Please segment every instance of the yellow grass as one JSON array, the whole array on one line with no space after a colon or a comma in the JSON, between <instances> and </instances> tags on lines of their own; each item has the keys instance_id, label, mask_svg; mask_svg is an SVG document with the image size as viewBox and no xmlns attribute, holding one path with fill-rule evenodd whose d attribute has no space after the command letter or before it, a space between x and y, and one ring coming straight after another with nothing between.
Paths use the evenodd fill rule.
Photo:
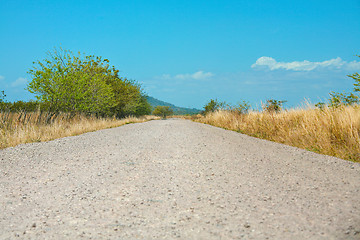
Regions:
<instances>
[{"instance_id":1,"label":"yellow grass","mask_svg":"<svg viewBox=\"0 0 360 240\"><path fill-rule=\"evenodd\" d=\"M330 108L326 108L322 110L316 109L301 109L279 112L281 113L255 112L241 115L230 111L218 111L199 118L196 121L232 130L238 131L245 134L289 145L305 149L319 153L338 157L344 159L360 162L360 106L354 107L342 107L334 109Z\"/></svg>"},{"instance_id":2,"label":"yellow grass","mask_svg":"<svg viewBox=\"0 0 360 240\"><path fill-rule=\"evenodd\" d=\"M129 117L124 119L106 118L99 118L77 114L74 117L67 113L62 113L56 116L49 113L0 113L0 148L12 147L22 143L39 142L47 141L63 137L78 135L87 132L108 128L118 127L125 124L143 122L155 119L159 117L147 116L141 118Z\"/></svg>"}]
</instances>

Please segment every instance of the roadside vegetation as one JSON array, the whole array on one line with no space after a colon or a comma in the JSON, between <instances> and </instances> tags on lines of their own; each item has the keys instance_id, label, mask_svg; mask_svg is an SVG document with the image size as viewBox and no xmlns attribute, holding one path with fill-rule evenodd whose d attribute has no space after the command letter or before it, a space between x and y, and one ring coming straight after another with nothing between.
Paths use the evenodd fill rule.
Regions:
<instances>
[{"instance_id":1,"label":"roadside vegetation","mask_svg":"<svg viewBox=\"0 0 360 240\"><path fill-rule=\"evenodd\" d=\"M120 77L119 72L115 67L109 65L109 60L100 57L89 55L75 54L68 50L56 49L49 53L47 58L42 61L34 62L34 66L29 72L32 78L27 88L31 93L35 94L37 101L45 105L48 110L52 112L71 112L91 114L95 114L102 117L107 116L120 118L125 117L130 115L135 116L150 114L151 108L139 84L135 81Z\"/></svg>"},{"instance_id":2,"label":"roadside vegetation","mask_svg":"<svg viewBox=\"0 0 360 240\"><path fill-rule=\"evenodd\" d=\"M0 90L0 148L10 147L23 143L46 141L62 137L76 135L87 132L107 128L115 127L134 122L142 122L154 119L166 118L174 113L171 106L158 106L153 110L141 86L136 81L121 77L115 67L109 65L109 60L90 55L75 54L68 50L54 49L45 60L35 62L29 73L32 79L26 88L35 95L36 101L27 101L7 102L5 92ZM348 76L355 81L353 92L349 93L343 93L331 92L329 100L301 109L284 110L283 105L287 100L268 99L263 105L261 111L252 109L248 102L242 101L235 105L228 104L212 98L204 107L202 114L183 116L175 116L236 131L253 136L353 161L360 162L360 76L357 72ZM157 116L149 116L150 113Z\"/></svg>"},{"instance_id":3,"label":"roadside vegetation","mask_svg":"<svg viewBox=\"0 0 360 240\"><path fill-rule=\"evenodd\" d=\"M265 139L309 150L319 153L338 157L344 159L360 162L360 106L344 106L337 108L332 108L326 107L322 110L313 108L296 110L282 111L276 113L264 111L260 112L252 111L246 114L241 114L227 110L219 110L207 114L196 119L196 121L240 132L248 135Z\"/></svg>"},{"instance_id":4,"label":"roadside vegetation","mask_svg":"<svg viewBox=\"0 0 360 240\"><path fill-rule=\"evenodd\" d=\"M28 73L32 77L26 89L37 97L35 101L27 101L7 102L5 92L0 90L0 149L23 143L46 141L62 137L76 135L91 131L119 126L129 123L146 121L160 118L149 115L152 109L140 85L136 81L118 76L120 71L109 65L109 60L92 55L76 54L68 50L64 50L60 48L49 52L46 59L34 62Z\"/></svg>"},{"instance_id":5,"label":"roadside vegetation","mask_svg":"<svg viewBox=\"0 0 360 240\"><path fill-rule=\"evenodd\" d=\"M35 142L40 142L52 140L59 138L78 135L87 132L95 131L103 129L116 127L131 123L138 123L160 118L152 116L130 117L119 119L115 117L111 118L110 117L104 118L82 114L61 113L43 112L0 112L0 148L12 147L19 144Z\"/></svg>"},{"instance_id":6,"label":"roadside vegetation","mask_svg":"<svg viewBox=\"0 0 360 240\"><path fill-rule=\"evenodd\" d=\"M322 102L302 109L298 109L284 110L282 106L286 101L273 99L267 100L263 106L261 111L250 110L250 105L244 101L235 106L230 105L215 99L210 100L204 107L203 115L193 116L189 118L198 122L209 124L219 127L240 132L252 136L277 142L309 150L317 153L329 155L352 161L360 162L360 76L357 72L348 76L355 81L353 92L349 93L342 93L330 92L330 98L327 103Z\"/></svg>"},{"instance_id":7,"label":"roadside vegetation","mask_svg":"<svg viewBox=\"0 0 360 240\"><path fill-rule=\"evenodd\" d=\"M152 113L153 115L158 116L163 118L161 119L165 119L169 116L173 115L173 111L170 106L157 106Z\"/></svg>"}]
</instances>

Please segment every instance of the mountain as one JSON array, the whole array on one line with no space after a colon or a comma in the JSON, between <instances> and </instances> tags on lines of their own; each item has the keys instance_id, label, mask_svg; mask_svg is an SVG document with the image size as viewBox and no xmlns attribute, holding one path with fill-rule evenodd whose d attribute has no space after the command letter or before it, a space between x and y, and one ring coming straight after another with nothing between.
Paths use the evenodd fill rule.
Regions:
<instances>
[{"instance_id":1,"label":"mountain","mask_svg":"<svg viewBox=\"0 0 360 240\"><path fill-rule=\"evenodd\" d=\"M150 96L147 96L147 99L153 109L157 106L168 106L172 108L174 112L174 115L182 115L191 114L189 115L197 114L201 112L201 110L193 108L188 108L180 107L173 105L173 104L162 101Z\"/></svg>"}]
</instances>

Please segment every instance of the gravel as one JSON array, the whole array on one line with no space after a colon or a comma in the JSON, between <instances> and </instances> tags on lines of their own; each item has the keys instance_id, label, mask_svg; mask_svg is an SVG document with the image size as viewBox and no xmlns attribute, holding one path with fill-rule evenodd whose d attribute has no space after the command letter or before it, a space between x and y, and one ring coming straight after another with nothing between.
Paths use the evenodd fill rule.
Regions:
<instances>
[{"instance_id":1,"label":"gravel","mask_svg":"<svg viewBox=\"0 0 360 240\"><path fill-rule=\"evenodd\" d=\"M0 239L290 239L360 239L360 164L322 155L206 125L185 120L169 119L129 125L55 140L50 142L26 144L0 151Z\"/></svg>"}]
</instances>

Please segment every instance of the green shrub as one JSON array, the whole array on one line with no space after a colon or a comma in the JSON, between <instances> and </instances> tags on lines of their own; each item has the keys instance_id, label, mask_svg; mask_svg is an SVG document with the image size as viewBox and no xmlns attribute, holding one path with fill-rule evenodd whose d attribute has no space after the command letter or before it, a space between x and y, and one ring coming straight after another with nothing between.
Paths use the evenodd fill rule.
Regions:
<instances>
[{"instance_id":1,"label":"green shrub","mask_svg":"<svg viewBox=\"0 0 360 240\"><path fill-rule=\"evenodd\" d=\"M139 84L133 80L123 79L118 75L119 71L109 65L109 60L92 55L84 56L79 53L76 55L68 50L59 49L48 53L48 57L42 61L34 62L34 67L29 72L33 80L29 83L27 88L30 92L35 94L38 101L47 105L52 112L77 112L107 116L124 117L128 115L141 115L150 113L150 108Z\"/></svg>"},{"instance_id":2,"label":"green shrub","mask_svg":"<svg viewBox=\"0 0 360 240\"><path fill-rule=\"evenodd\" d=\"M281 111L282 109L282 107L283 103L288 102L284 100L280 100L270 99L271 100L266 100L266 103L264 107L262 108L267 112L273 112L277 113Z\"/></svg>"},{"instance_id":3,"label":"green shrub","mask_svg":"<svg viewBox=\"0 0 360 240\"><path fill-rule=\"evenodd\" d=\"M336 108L340 106L344 106L355 105L360 103L360 99L359 95L360 91L360 74L356 72L356 73L347 76L355 80L353 92L354 90L354 93L342 93L332 92L330 93L329 106L330 107ZM360 57L359 54L358 57Z\"/></svg>"},{"instance_id":4,"label":"green shrub","mask_svg":"<svg viewBox=\"0 0 360 240\"><path fill-rule=\"evenodd\" d=\"M204 109L203 114L206 115L207 113L214 112L217 110L221 109L226 107L226 103L225 102L221 102L216 99L211 99L204 107Z\"/></svg>"},{"instance_id":5,"label":"green shrub","mask_svg":"<svg viewBox=\"0 0 360 240\"><path fill-rule=\"evenodd\" d=\"M234 106L230 106L230 110L238 114L244 114L248 113L249 110L251 106L249 103L243 100L243 101L238 103L238 104Z\"/></svg>"},{"instance_id":6,"label":"green shrub","mask_svg":"<svg viewBox=\"0 0 360 240\"><path fill-rule=\"evenodd\" d=\"M166 117L171 115L173 114L173 110L168 106L157 106L152 113L154 115L162 117L164 119L166 119Z\"/></svg>"}]
</instances>

